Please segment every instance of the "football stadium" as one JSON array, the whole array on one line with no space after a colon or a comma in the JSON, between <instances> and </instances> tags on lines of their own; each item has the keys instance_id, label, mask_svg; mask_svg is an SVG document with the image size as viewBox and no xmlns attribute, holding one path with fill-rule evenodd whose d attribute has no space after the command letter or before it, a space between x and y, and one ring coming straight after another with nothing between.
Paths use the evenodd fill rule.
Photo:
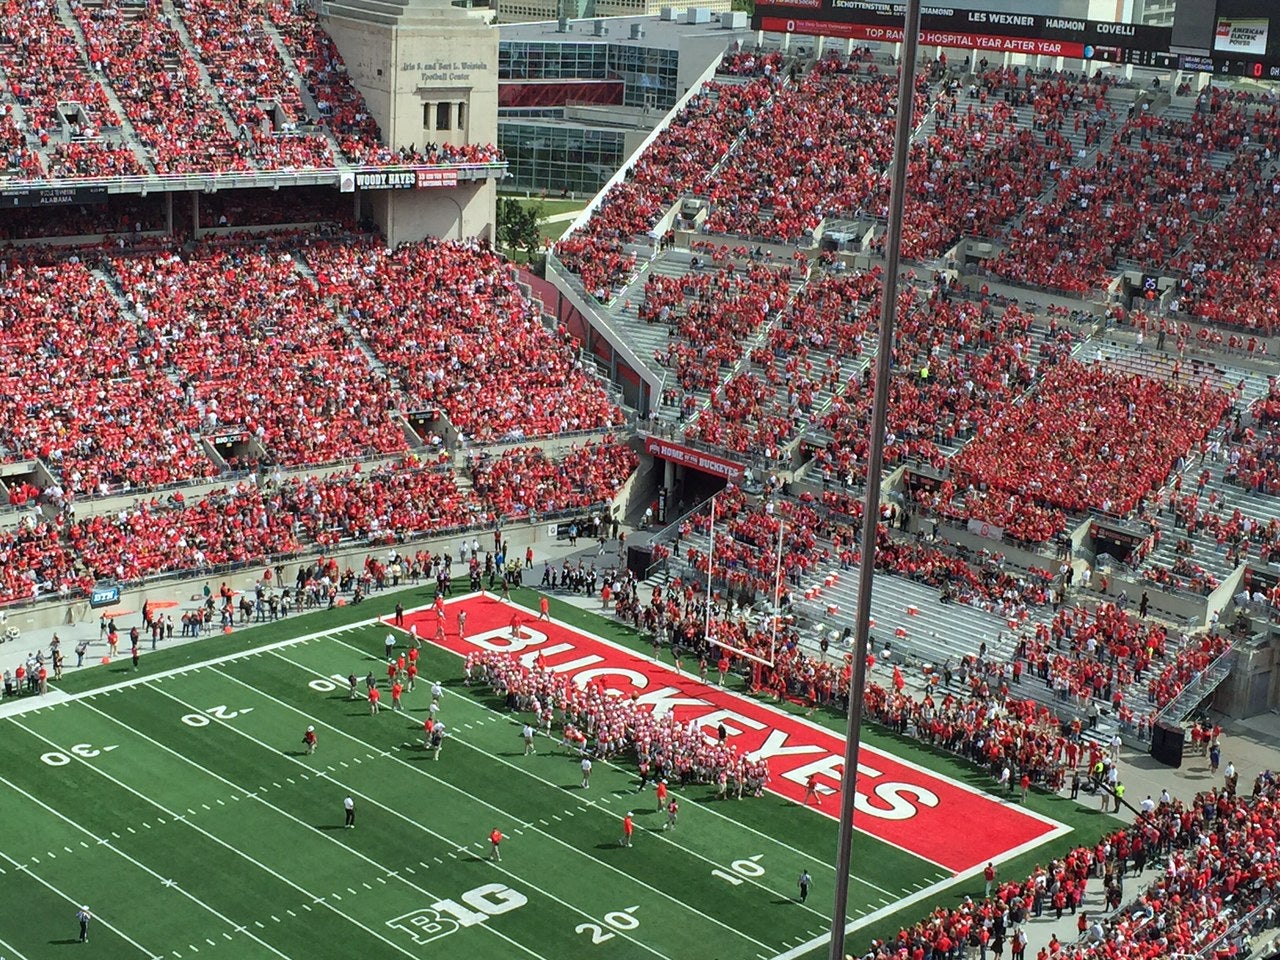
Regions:
<instances>
[{"instance_id":1,"label":"football stadium","mask_svg":"<svg viewBox=\"0 0 1280 960\"><path fill-rule=\"evenodd\" d=\"M0 959L311 960L440 956L713 960L1239 960L1280 955L1280 306L1280 18L1269 0L777 1L676 8L615 0L9 0L0 14L0 676Z\"/></svg>"}]
</instances>

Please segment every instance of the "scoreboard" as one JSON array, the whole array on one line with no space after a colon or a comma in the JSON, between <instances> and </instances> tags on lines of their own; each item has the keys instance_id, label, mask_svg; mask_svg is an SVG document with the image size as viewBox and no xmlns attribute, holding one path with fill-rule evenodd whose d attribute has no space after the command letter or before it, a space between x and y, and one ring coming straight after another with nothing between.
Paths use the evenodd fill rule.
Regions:
<instances>
[{"instance_id":1,"label":"scoreboard","mask_svg":"<svg viewBox=\"0 0 1280 960\"><path fill-rule=\"evenodd\" d=\"M1273 0L1217 0L1211 42L1207 45L1214 73L1263 79L1280 79L1280 5ZM1196 61L1194 65L1190 64L1183 69L1207 69L1209 64Z\"/></svg>"},{"instance_id":2,"label":"scoreboard","mask_svg":"<svg viewBox=\"0 0 1280 960\"><path fill-rule=\"evenodd\" d=\"M922 9L920 41L925 45L974 50L982 52L1038 54L1121 63L1123 50L1129 46L1168 50L1172 31L1168 28L1090 20L1072 17L966 9L925 4ZM903 33L904 4L891 0L757 0L752 27L764 31L816 35L867 42L901 42Z\"/></svg>"},{"instance_id":3,"label":"scoreboard","mask_svg":"<svg viewBox=\"0 0 1280 960\"><path fill-rule=\"evenodd\" d=\"M925 3L922 8L920 38L921 44L996 54L1009 53L1036 54L1171 70L1175 69L1273 80L1280 79L1280 0L1179 0L1174 28L1038 14L998 12ZM814 35L865 42L902 42L905 5L899 0L757 0L752 27L762 31ZM1172 41L1185 6L1195 42L1174 49Z\"/></svg>"}]
</instances>

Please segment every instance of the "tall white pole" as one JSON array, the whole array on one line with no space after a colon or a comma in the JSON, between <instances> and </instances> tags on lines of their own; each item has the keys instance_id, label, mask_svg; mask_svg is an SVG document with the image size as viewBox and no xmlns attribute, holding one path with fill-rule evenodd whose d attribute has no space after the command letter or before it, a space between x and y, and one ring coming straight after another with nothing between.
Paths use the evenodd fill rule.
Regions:
<instances>
[{"instance_id":1,"label":"tall white pole","mask_svg":"<svg viewBox=\"0 0 1280 960\"><path fill-rule=\"evenodd\" d=\"M863 514L862 555L859 572L859 592L854 621L855 639L849 695L836 867L830 960L842 960L846 955L845 942L852 860L853 827L868 637L882 473L897 302L897 289L912 122L915 73L921 14L921 0L906 0L895 136L878 342Z\"/></svg>"},{"instance_id":2,"label":"tall white pole","mask_svg":"<svg viewBox=\"0 0 1280 960\"><path fill-rule=\"evenodd\" d=\"M780 617L781 571L785 521L779 516L779 530L775 574L775 585L773 601L773 624L770 657L771 664L776 656L776 647L778 628L778 624Z\"/></svg>"},{"instance_id":3,"label":"tall white pole","mask_svg":"<svg viewBox=\"0 0 1280 960\"><path fill-rule=\"evenodd\" d=\"M714 526L715 522L715 497L711 497L708 557L706 611L706 622L704 635L711 640L711 614L712 592L712 580L715 532Z\"/></svg>"}]
</instances>

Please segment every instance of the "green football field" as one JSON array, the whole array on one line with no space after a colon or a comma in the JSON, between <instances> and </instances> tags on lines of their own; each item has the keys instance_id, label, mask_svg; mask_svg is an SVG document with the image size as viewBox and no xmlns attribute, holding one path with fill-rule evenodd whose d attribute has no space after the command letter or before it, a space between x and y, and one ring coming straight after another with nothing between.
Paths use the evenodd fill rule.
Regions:
<instances>
[{"instance_id":1,"label":"green football field","mask_svg":"<svg viewBox=\"0 0 1280 960\"><path fill-rule=\"evenodd\" d=\"M357 622L389 609L394 600L381 598L362 607L318 614L148 655L136 676L126 662L69 678L73 700L0 718L0 906L0 959L60 957L78 935L74 914L81 903L92 908L91 949L95 957L268 958L431 957L447 949L475 958L646 957L676 960L822 956L832 908L836 824L779 797L718 801L702 788L680 791L681 820L670 832L629 765L597 763L589 791L580 789L578 762L544 738L535 756L524 757L518 720L484 690L462 686L460 658L425 645L422 676L447 681L440 716L454 731L436 761L422 745L421 728L430 701L429 682L404 695L406 710L371 716L365 701L349 701L343 676L381 670L383 628ZM869 934L972 891L930 863L865 835L858 835L849 913ZM630 810L638 823L633 847L620 846L621 818ZM803 868L815 879L807 904L796 900L796 879ZM301 739L308 723L316 727L319 749L306 756ZM503 832L500 863L490 860L489 833ZM623 639L626 632L591 617L593 630ZM346 796L356 801L356 826L343 827ZM1038 860L1071 842L1070 834L1036 853ZM590 617L564 606L564 617Z\"/></svg>"}]
</instances>

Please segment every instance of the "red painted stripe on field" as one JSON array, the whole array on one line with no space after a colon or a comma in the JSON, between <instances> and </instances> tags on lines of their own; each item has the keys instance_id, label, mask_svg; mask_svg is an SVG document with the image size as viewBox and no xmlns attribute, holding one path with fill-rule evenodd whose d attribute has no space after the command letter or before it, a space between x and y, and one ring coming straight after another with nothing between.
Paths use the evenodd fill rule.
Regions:
<instances>
[{"instance_id":1,"label":"red painted stripe on field","mask_svg":"<svg viewBox=\"0 0 1280 960\"><path fill-rule=\"evenodd\" d=\"M844 737L746 697L699 680L638 654L553 621L540 621L533 612L486 597L471 597L447 603L445 639L436 639L437 617L430 608L406 615L405 628L417 625L418 636L460 656L486 649L524 657L529 665L542 653L545 667L562 671L579 686L598 682L619 695L634 696L652 708L673 710L682 724L694 719L714 736L717 724L724 723L740 753L750 755L764 750L770 773L769 791L801 803L809 775L816 774L825 792L820 813L833 818L838 814ZM1014 850L1047 838L1057 824L909 764L865 744L860 752L855 823L860 830L960 874ZM466 640L457 635L457 613L467 610ZM512 639L512 617L519 617L521 637Z\"/></svg>"}]
</instances>

